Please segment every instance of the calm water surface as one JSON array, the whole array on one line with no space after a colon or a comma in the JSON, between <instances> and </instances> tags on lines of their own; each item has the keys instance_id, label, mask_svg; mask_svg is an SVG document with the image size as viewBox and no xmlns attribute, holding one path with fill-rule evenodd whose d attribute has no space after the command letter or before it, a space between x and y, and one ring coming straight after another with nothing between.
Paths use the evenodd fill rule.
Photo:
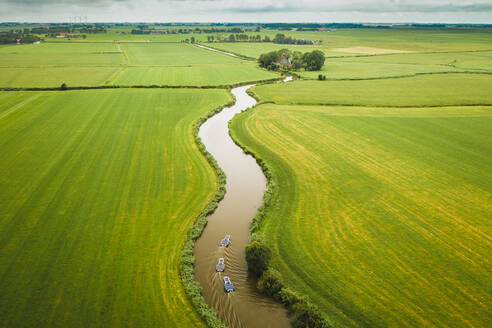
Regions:
<instances>
[{"instance_id":1,"label":"calm water surface","mask_svg":"<svg viewBox=\"0 0 492 328\"><path fill-rule=\"evenodd\" d=\"M226 194L214 214L209 217L208 223L201 237L197 240L194 251L196 259L195 270L196 277L203 287L203 294L208 305L218 312L220 319L230 327L267 327L276 328L291 327L286 312L283 306L259 294L256 289L254 280L248 274L245 256L245 248L249 241L249 227L251 220L257 213L257 208L261 205L263 194L266 189L266 180L260 168L252 156L246 155L232 140L229 135L228 122L238 113L255 105L257 101L245 92L251 85L236 88L231 91L236 96L236 104L231 107L225 109L205 122L200 129L199 135L208 150L215 158L227 177ZM229 294L224 291L223 282L223 276L229 276L237 290ZM225 258L226 268L225 273L216 273L215 265L220 257ZM231 235L231 245L227 248L220 248L219 244L226 234Z\"/></svg>"}]
</instances>

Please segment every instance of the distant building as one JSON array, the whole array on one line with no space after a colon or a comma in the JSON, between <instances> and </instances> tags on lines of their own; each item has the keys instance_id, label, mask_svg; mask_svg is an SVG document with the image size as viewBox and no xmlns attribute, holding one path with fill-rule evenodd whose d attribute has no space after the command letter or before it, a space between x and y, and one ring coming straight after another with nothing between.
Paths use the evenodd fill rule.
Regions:
<instances>
[{"instance_id":1,"label":"distant building","mask_svg":"<svg viewBox=\"0 0 492 328\"><path fill-rule=\"evenodd\" d=\"M277 65L283 67L285 65L289 67L292 65L292 64L289 58L286 58L286 57L282 55L275 63Z\"/></svg>"}]
</instances>

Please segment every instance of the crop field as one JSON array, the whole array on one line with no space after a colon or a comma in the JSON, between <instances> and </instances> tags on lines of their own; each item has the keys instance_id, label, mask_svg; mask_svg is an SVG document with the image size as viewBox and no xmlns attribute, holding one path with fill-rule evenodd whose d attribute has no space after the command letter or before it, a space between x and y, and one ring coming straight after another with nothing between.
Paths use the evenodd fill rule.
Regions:
<instances>
[{"instance_id":1,"label":"crop field","mask_svg":"<svg viewBox=\"0 0 492 328\"><path fill-rule=\"evenodd\" d=\"M254 93L263 101L272 101L278 104L319 104L342 105L381 106L408 106L439 106L462 105L492 105L492 74L451 74L437 74L423 75L414 77L370 80L342 81L298 81L277 85L271 84L258 86L253 89Z\"/></svg>"},{"instance_id":2,"label":"crop field","mask_svg":"<svg viewBox=\"0 0 492 328\"><path fill-rule=\"evenodd\" d=\"M257 68L253 63L245 63L241 65L201 65L169 67L155 67L151 68L129 67L119 74L112 84L119 85L180 85L189 86L193 85L200 86L226 85L241 82L245 82L269 79L277 78L279 75Z\"/></svg>"},{"instance_id":3,"label":"crop field","mask_svg":"<svg viewBox=\"0 0 492 328\"><path fill-rule=\"evenodd\" d=\"M116 67L51 67L47 68L0 68L0 87L15 87L19 88L32 87L59 87L63 82L70 86L92 86L108 84L121 70Z\"/></svg>"},{"instance_id":4,"label":"crop field","mask_svg":"<svg viewBox=\"0 0 492 328\"><path fill-rule=\"evenodd\" d=\"M319 74L323 74L328 80L347 79L365 79L389 77L411 76L417 74L428 73L457 72L462 71L457 68L443 65L407 64L383 63L377 63L359 62L355 60L351 62L332 60L328 59L323 67L321 71L300 71L299 73L303 79L317 79Z\"/></svg>"},{"instance_id":5,"label":"crop field","mask_svg":"<svg viewBox=\"0 0 492 328\"><path fill-rule=\"evenodd\" d=\"M216 179L214 173L195 145L192 132L193 124L199 117L231 99L224 90L156 89L47 92L0 92L0 242L0 318L4 327L204 327L203 323L192 307L178 274L181 250L189 228L216 191Z\"/></svg>"},{"instance_id":6,"label":"crop field","mask_svg":"<svg viewBox=\"0 0 492 328\"><path fill-rule=\"evenodd\" d=\"M277 78L278 74L258 68L255 62L241 60L237 58L186 44L179 44L151 43L145 44L133 43L131 44L122 44L122 48L126 52L130 66L117 76L112 84L131 85L209 85L221 85L258 80Z\"/></svg>"},{"instance_id":7,"label":"crop field","mask_svg":"<svg viewBox=\"0 0 492 328\"><path fill-rule=\"evenodd\" d=\"M0 87L59 87L63 82L70 86L129 85L181 85L185 86L226 85L243 82L276 78L278 74L260 69L254 63L182 43L127 43L123 44L109 43L44 43L46 44L17 45L1 47L0 54L2 61L0 65Z\"/></svg>"},{"instance_id":8,"label":"crop field","mask_svg":"<svg viewBox=\"0 0 492 328\"><path fill-rule=\"evenodd\" d=\"M243 62L236 58L187 44L173 43L129 43L120 45L128 58L129 64L133 66L181 66L203 64L235 64Z\"/></svg>"},{"instance_id":9,"label":"crop field","mask_svg":"<svg viewBox=\"0 0 492 328\"><path fill-rule=\"evenodd\" d=\"M112 43L62 43L43 43L39 44L15 45L4 46L0 48L0 59L1 57L0 67L42 67L87 66L110 66L124 63L124 56L118 49L116 44Z\"/></svg>"},{"instance_id":10,"label":"crop field","mask_svg":"<svg viewBox=\"0 0 492 328\"><path fill-rule=\"evenodd\" d=\"M453 72L475 72L492 73L492 51L470 51L468 52L430 53L417 54L413 53L384 55L365 56L359 57L327 58L324 66L321 72L311 72L301 71L300 75L304 78L316 79L319 73L326 75L327 79L363 79L381 77L390 77L412 75L420 73Z\"/></svg>"},{"instance_id":11,"label":"crop field","mask_svg":"<svg viewBox=\"0 0 492 328\"><path fill-rule=\"evenodd\" d=\"M428 33L380 32L358 30L334 32L331 44L327 36L320 47L331 51L360 51L358 56L327 58L321 72L300 72L301 76L310 80L257 86L251 90L264 104L235 118L231 125L232 135L270 167L276 189L259 234L273 252L273 268L278 270L287 286L309 297L321 310L334 327L485 327L489 326L492 297L489 259L492 252L492 204L492 97L491 52L484 41L490 39L490 33L450 33L432 30ZM319 74L326 75L327 81L314 81ZM432 44L433 37L443 42ZM395 51L388 55L383 49ZM355 44L359 37L365 40Z\"/></svg>"},{"instance_id":12,"label":"crop field","mask_svg":"<svg viewBox=\"0 0 492 328\"><path fill-rule=\"evenodd\" d=\"M474 50L491 50L492 34L488 29L472 28L468 29L438 28L434 29L430 28L403 28L401 29L340 29L330 32L281 32L287 35L291 35L298 39L322 40L322 47L328 49L351 49L353 53L366 54L375 53L370 48L379 49L385 49L385 52L401 52L453 51Z\"/></svg>"},{"instance_id":13,"label":"crop field","mask_svg":"<svg viewBox=\"0 0 492 328\"><path fill-rule=\"evenodd\" d=\"M352 32L342 30L335 32L281 32L300 39L322 40L319 45L288 45L260 42L212 43L212 47L250 57L257 58L263 53L283 49L294 51L306 52L314 50L320 50L325 53L326 59L325 64L321 71L310 72L302 70L297 73L306 79L317 79L319 74L325 75L328 80L339 79L365 79L407 76L425 73L460 72L492 72L492 36L480 30L476 31L447 33L431 31L408 34L406 30L379 30L378 32L357 30ZM402 37L404 41L410 37L414 38L414 43L401 43ZM435 43L434 37L441 39L440 43Z\"/></svg>"},{"instance_id":14,"label":"crop field","mask_svg":"<svg viewBox=\"0 0 492 328\"><path fill-rule=\"evenodd\" d=\"M490 305L492 301L490 259L492 252L492 229L489 221L492 215L492 107L386 108L310 106L297 106L264 104L233 119L232 132L240 142L266 161L272 170L277 190L261 231L264 239L274 252L274 268L279 270L288 285L308 296L319 306L335 327L431 327L487 327L490 322Z\"/></svg>"}]
</instances>

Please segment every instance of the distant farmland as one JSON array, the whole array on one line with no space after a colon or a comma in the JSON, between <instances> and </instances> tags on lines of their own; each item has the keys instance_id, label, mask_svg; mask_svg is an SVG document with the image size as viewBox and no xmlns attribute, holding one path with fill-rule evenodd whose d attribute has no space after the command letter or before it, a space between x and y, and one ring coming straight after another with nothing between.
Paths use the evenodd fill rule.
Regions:
<instances>
[{"instance_id":1,"label":"distant farmland","mask_svg":"<svg viewBox=\"0 0 492 328\"><path fill-rule=\"evenodd\" d=\"M444 40L437 45L427 38L431 33L412 40L419 32L402 31L378 34L373 31L359 31L317 35L324 36L322 45L317 46L327 57L322 72L298 72L303 77L311 80L257 86L251 90L264 104L235 118L231 125L233 136L270 167L276 187L272 202L259 233L274 253L273 268L279 271L287 286L308 297L318 306L334 327L485 327L489 326L492 295L489 284L492 278L488 262L492 252L491 206L492 192L492 106L492 55L481 41L490 40L490 34L482 34L478 39L440 31L435 36ZM221 48L253 56L274 47L257 45L225 45ZM346 41L346 53L332 54L342 40ZM395 54L371 54L379 49L395 49ZM315 81L320 73L326 75L327 81ZM314 33L296 33L314 37Z\"/></svg>"},{"instance_id":2,"label":"distant farmland","mask_svg":"<svg viewBox=\"0 0 492 328\"><path fill-rule=\"evenodd\" d=\"M193 123L201 116L231 99L224 90L124 90L0 93L0 291L0 316L4 327L43 327L52 326L73 327L154 326L205 327L185 293L178 272L181 250L189 228L215 192L215 175L194 144L192 129Z\"/></svg>"},{"instance_id":3,"label":"distant farmland","mask_svg":"<svg viewBox=\"0 0 492 328\"><path fill-rule=\"evenodd\" d=\"M390 78L374 80L340 81L301 81L279 85L268 84L257 87L252 91L265 101L272 101L279 104L317 104L340 105L379 106L397 107L430 106L475 105L488 105L492 104L490 89L492 85L492 74L433 74L413 77L397 78Z\"/></svg>"},{"instance_id":4,"label":"distant farmland","mask_svg":"<svg viewBox=\"0 0 492 328\"><path fill-rule=\"evenodd\" d=\"M257 68L256 62L247 61L196 47L192 45L179 43L130 43L126 44L108 43L80 43L48 43L44 44L0 47L0 55L2 59L0 66L0 87L59 87L63 82L69 86L134 85L210 86L225 85L243 82L278 78L278 74Z\"/></svg>"}]
</instances>

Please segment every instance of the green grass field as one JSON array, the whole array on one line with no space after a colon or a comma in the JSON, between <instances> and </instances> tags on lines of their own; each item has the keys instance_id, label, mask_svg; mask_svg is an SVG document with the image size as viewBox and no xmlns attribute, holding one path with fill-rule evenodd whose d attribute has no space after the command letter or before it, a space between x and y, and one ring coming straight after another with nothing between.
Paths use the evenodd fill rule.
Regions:
<instances>
[{"instance_id":1,"label":"green grass field","mask_svg":"<svg viewBox=\"0 0 492 328\"><path fill-rule=\"evenodd\" d=\"M389 77L411 75L422 73L449 72L483 72L488 73L492 72L492 52L488 51L470 51L468 52L430 53L413 54L415 53L376 55L372 56L335 58L327 58L324 66L321 72L311 72L301 71L300 75L304 78L316 79L319 74L323 74L329 79L364 79L380 77Z\"/></svg>"},{"instance_id":2,"label":"green grass field","mask_svg":"<svg viewBox=\"0 0 492 328\"><path fill-rule=\"evenodd\" d=\"M114 80L121 70L121 68L115 67L49 67L47 68L0 68L0 87L15 87L19 88L34 87L59 87L63 82L70 86L91 86L104 85L108 84Z\"/></svg>"},{"instance_id":3,"label":"green grass field","mask_svg":"<svg viewBox=\"0 0 492 328\"><path fill-rule=\"evenodd\" d=\"M155 67L151 68L129 67L120 73L112 83L116 85L168 85L203 86L226 85L243 82L271 79L279 77L277 74L264 70L260 69L253 64L245 63L241 65L196 65L185 67L180 66L176 67Z\"/></svg>"},{"instance_id":4,"label":"green grass field","mask_svg":"<svg viewBox=\"0 0 492 328\"><path fill-rule=\"evenodd\" d=\"M124 63L124 56L118 49L117 45L113 43L44 43L40 44L12 45L0 47L0 67L59 67L74 66L78 67L83 66L112 66Z\"/></svg>"},{"instance_id":5,"label":"green grass field","mask_svg":"<svg viewBox=\"0 0 492 328\"><path fill-rule=\"evenodd\" d=\"M278 74L258 68L254 62L243 60L183 43L126 43L122 44L108 43L47 43L36 45L16 45L0 48L0 55L3 60L0 66L0 87L59 87L63 82L70 86L127 85L155 85L204 86L228 85L243 82L277 78Z\"/></svg>"},{"instance_id":6,"label":"green grass field","mask_svg":"<svg viewBox=\"0 0 492 328\"><path fill-rule=\"evenodd\" d=\"M492 104L491 91L492 87L492 74L432 74L413 77L372 80L344 81L297 81L279 85L271 84L255 87L252 91L264 101L272 101L278 104L319 104L342 105L381 106L439 106Z\"/></svg>"},{"instance_id":7,"label":"green grass field","mask_svg":"<svg viewBox=\"0 0 492 328\"><path fill-rule=\"evenodd\" d=\"M125 53L128 59L129 64L133 66L179 66L217 64L238 64L244 61L231 56L225 55L188 44L174 43L129 43L127 44L121 44L121 48Z\"/></svg>"},{"instance_id":8,"label":"green grass field","mask_svg":"<svg viewBox=\"0 0 492 328\"><path fill-rule=\"evenodd\" d=\"M300 71L299 73L303 79L317 79L319 74L325 75L328 80L339 79L366 79L386 77L411 76L417 74L426 73L449 72L453 72L462 71L457 68L443 65L413 64L374 63L360 62L354 60L353 62L342 62L328 59L321 71Z\"/></svg>"},{"instance_id":9,"label":"green grass field","mask_svg":"<svg viewBox=\"0 0 492 328\"><path fill-rule=\"evenodd\" d=\"M278 32L299 39L305 39L317 41L322 40L321 47L325 52L331 53L334 49L358 47L421 52L431 49L438 51L483 50L491 50L492 35L488 28L403 28L381 29L374 28L356 29L341 29L329 32L309 32L293 31L263 30L259 32L247 32L246 35L257 35L274 37ZM209 35L215 36L219 35L224 38L228 37L230 33L198 34L143 35L136 35L120 34L124 31L129 32L130 28L112 28L107 33L95 34L88 34L86 39L72 39L72 40L49 38L52 43L58 41L75 43L92 42L113 42L117 41L126 42L178 42L193 37L199 41L206 41ZM356 54L361 50L356 50L352 53Z\"/></svg>"},{"instance_id":10,"label":"green grass field","mask_svg":"<svg viewBox=\"0 0 492 328\"><path fill-rule=\"evenodd\" d=\"M492 107L408 108L404 109L312 106L294 106L266 104L245 113L233 120L232 131L236 138L268 163L274 175L277 191L260 232L274 253L273 266L280 271L287 284L307 296L321 308L335 327L487 327L490 322L490 305L492 301L490 259L492 248L490 219L492 215Z\"/></svg>"},{"instance_id":11,"label":"green grass field","mask_svg":"<svg viewBox=\"0 0 492 328\"><path fill-rule=\"evenodd\" d=\"M0 232L0 316L3 327L204 327L203 323L192 307L178 274L181 250L189 228L216 191L215 174L195 146L192 132L193 124L199 117L231 99L224 90L128 90L45 92L0 92Z\"/></svg>"}]
</instances>

